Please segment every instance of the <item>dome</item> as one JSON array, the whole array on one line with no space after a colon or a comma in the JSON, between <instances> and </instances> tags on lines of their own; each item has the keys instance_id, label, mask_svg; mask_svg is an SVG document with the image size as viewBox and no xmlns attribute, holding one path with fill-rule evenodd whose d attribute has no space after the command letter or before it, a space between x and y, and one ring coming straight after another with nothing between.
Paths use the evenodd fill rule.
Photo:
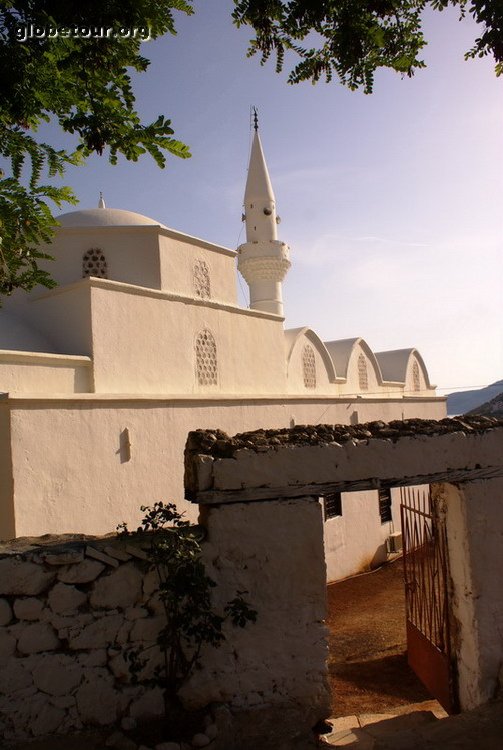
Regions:
<instances>
[{"instance_id":1,"label":"dome","mask_svg":"<svg viewBox=\"0 0 503 750\"><path fill-rule=\"evenodd\" d=\"M62 227L94 227L117 226L155 226L165 228L163 224L153 219L136 212L119 209L107 208L95 208L69 212L62 214L57 218Z\"/></svg>"}]
</instances>

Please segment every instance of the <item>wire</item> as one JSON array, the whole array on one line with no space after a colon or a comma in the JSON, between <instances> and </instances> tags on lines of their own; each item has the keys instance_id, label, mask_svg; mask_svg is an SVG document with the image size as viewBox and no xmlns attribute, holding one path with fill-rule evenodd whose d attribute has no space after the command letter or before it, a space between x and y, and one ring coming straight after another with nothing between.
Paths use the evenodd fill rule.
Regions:
<instances>
[{"instance_id":1,"label":"wire","mask_svg":"<svg viewBox=\"0 0 503 750\"><path fill-rule=\"evenodd\" d=\"M451 391L469 389L482 389L489 388L497 384L493 384L473 385L450 386L444 387L437 387L436 390L443 390L441 391L447 390ZM501 387L503 389L503 383Z\"/></svg>"}]
</instances>

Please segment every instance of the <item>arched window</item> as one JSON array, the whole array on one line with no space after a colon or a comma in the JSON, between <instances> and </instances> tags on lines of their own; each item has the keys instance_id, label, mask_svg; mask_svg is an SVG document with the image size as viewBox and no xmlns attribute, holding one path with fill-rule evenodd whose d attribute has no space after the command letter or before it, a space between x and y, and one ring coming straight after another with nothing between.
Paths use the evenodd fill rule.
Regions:
<instances>
[{"instance_id":1,"label":"arched window","mask_svg":"<svg viewBox=\"0 0 503 750\"><path fill-rule=\"evenodd\" d=\"M359 389L362 391L368 390L368 377L367 362L366 357L361 353L358 358L358 367Z\"/></svg>"},{"instance_id":2,"label":"arched window","mask_svg":"<svg viewBox=\"0 0 503 750\"><path fill-rule=\"evenodd\" d=\"M210 385L217 385L218 380L217 357L216 343L212 334L208 329L205 329L198 334L195 345L196 363L196 375L198 384L203 386Z\"/></svg>"},{"instance_id":3,"label":"arched window","mask_svg":"<svg viewBox=\"0 0 503 750\"><path fill-rule=\"evenodd\" d=\"M106 257L101 249L97 248L92 248L84 253L82 261L82 274L83 278L91 276L101 278L108 278L107 265Z\"/></svg>"},{"instance_id":4,"label":"arched window","mask_svg":"<svg viewBox=\"0 0 503 750\"><path fill-rule=\"evenodd\" d=\"M421 391L420 374L419 366L417 362L418 361L414 361L412 370L413 386L413 391Z\"/></svg>"},{"instance_id":5,"label":"arched window","mask_svg":"<svg viewBox=\"0 0 503 750\"><path fill-rule=\"evenodd\" d=\"M303 349L302 356L303 374L304 384L306 388L316 388L316 363L313 349L310 345L306 344Z\"/></svg>"},{"instance_id":6,"label":"arched window","mask_svg":"<svg viewBox=\"0 0 503 750\"><path fill-rule=\"evenodd\" d=\"M207 263L201 259L197 259L193 268L193 278L194 288L196 296L205 299L210 298L211 294L210 277Z\"/></svg>"}]
</instances>

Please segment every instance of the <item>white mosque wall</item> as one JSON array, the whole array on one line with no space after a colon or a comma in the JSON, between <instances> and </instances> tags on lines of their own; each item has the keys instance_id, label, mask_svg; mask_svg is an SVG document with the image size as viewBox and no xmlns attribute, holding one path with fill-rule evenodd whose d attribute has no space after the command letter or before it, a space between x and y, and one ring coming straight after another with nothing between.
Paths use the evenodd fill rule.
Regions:
<instances>
[{"instance_id":1,"label":"white mosque wall","mask_svg":"<svg viewBox=\"0 0 503 750\"><path fill-rule=\"evenodd\" d=\"M237 306L235 252L191 237L185 238L168 230L162 230L159 236L159 246L162 289L176 294L203 299L209 299ZM207 274L207 286L205 282L205 274Z\"/></svg>"},{"instance_id":2,"label":"white mosque wall","mask_svg":"<svg viewBox=\"0 0 503 750\"><path fill-rule=\"evenodd\" d=\"M75 283L59 287L49 291L39 292L39 296L30 299L23 308L23 316L37 323L42 330L49 331L52 341L56 344L58 353L69 355L92 356L93 342L91 303L91 279L81 279ZM107 325L106 319L102 324Z\"/></svg>"},{"instance_id":3,"label":"white mosque wall","mask_svg":"<svg viewBox=\"0 0 503 750\"><path fill-rule=\"evenodd\" d=\"M422 359L418 353L414 351L410 355L407 367L405 379L405 391L410 393L426 391L430 386L427 377L427 373Z\"/></svg>"},{"instance_id":4,"label":"white mosque wall","mask_svg":"<svg viewBox=\"0 0 503 750\"><path fill-rule=\"evenodd\" d=\"M352 350L347 364L346 381L341 387L341 393L355 394L361 393L364 397L366 393L370 394L374 394L381 391L386 392L388 389L384 386L378 364L373 353L367 345L360 339L354 346Z\"/></svg>"},{"instance_id":5,"label":"white mosque wall","mask_svg":"<svg viewBox=\"0 0 503 750\"><path fill-rule=\"evenodd\" d=\"M0 390L6 392L21 392L34 394L90 392L92 388L92 363L89 357L82 357L51 354L0 350Z\"/></svg>"},{"instance_id":6,"label":"white mosque wall","mask_svg":"<svg viewBox=\"0 0 503 750\"><path fill-rule=\"evenodd\" d=\"M315 393L338 393L339 389L336 385L337 378L331 358L323 343L315 333L309 328L293 329L285 331L285 342L287 349L288 393L306 394Z\"/></svg>"},{"instance_id":7,"label":"white mosque wall","mask_svg":"<svg viewBox=\"0 0 503 750\"><path fill-rule=\"evenodd\" d=\"M181 297L109 282L92 281L92 319L107 322L93 328L93 351L95 392L110 393L153 393L157 394L226 393L261 394L284 393L286 384L282 319L273 316L186 297ZM197 371L198 339L205 331L213 342L214 355L211 364L212 370L207 384L200 384Z\"/></svg>"},{"instance_id":8,"label":"white mosque wall","mask_svg":"<svg viewBox=\"0 0 503 750\"><path fill-rule=\"evenodd\" d=\"M2 506L5 519L15 516L15 527L10 524L0 530L0 537L72 532L99 534L113 531L118 523L125 521L134 526L140 519L139 506L161 500L173 500L193 518L197 509L183 500L183 452L188 432L193 429L218 427L230 434L260 428L288 427L294 424L341 423L419 416L440 419L445 415L445 399L424 399L387 401L369 400L355 406L354 401L297 398L225 399L216 395L173 400L151 398L80 395L50 399L14 398L0 401L0 412L10 412L12 418L3 423L2 438L13 454L4 469L6 480L2 485ZM367 522L355 513L355 526L361 528ZM365 533L359 536L361 545L365 543ZM10 474L14 488L8 487Z\"/></svg>"},{"instance_id":9,"label":"white mosque wall","mask_svg":"<svg viewBox=\"0 0 503 750\"><path fill-rule=\"evenodd\" d=\"M100 249L106 261L106 278L156 289L161 289L158 229L154 226L124 227L107 226L101 227L60 228L52 244L44 248L56 261L46 261L45 266L60 285L72 284L83 277L83 257L90 249Z\"/></svg>"}]
</instances>

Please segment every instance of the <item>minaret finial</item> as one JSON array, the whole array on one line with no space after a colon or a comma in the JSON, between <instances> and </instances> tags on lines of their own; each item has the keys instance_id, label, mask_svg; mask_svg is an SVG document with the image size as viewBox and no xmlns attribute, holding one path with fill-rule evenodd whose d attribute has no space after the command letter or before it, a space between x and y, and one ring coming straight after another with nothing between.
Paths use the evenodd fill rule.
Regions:
<instances>
[{"instance_id":1,"label":"minaret finial","mask_svg":"<svg viewBox=\"0 0 503 750\"><path fill-rule=\"evenodd\" d=\"M253 119L254 123L253 126L256 133L258 130L258 111L256 107L254 106L252 107L253 115Z\"/></svg>"},{"instance_id":2,"label":"minaret finial","mask_svg":"<svg viewBox=\"0 0 503 750\"><path fill-rule=\"evenodd\" d=\"M100 190L100 195L99 199L98 208L104 209L106 206L103 196L103 194Z\"/></svg>"}]
</instances>

